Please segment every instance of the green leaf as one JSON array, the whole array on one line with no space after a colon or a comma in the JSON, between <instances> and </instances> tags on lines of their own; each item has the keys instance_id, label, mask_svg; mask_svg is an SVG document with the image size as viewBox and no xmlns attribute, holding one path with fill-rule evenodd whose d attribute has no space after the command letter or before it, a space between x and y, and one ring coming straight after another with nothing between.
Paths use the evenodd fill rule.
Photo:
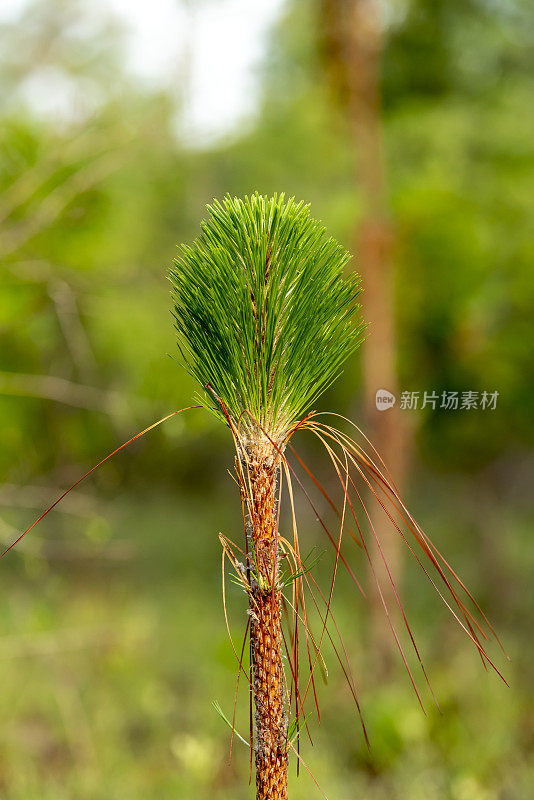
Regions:
<instances>
[{"instance_id":1,"label":"green leaf","mask_svg":"<svg viewBox=\"0 0 534 800\"><path fill-rule=\"evenodd\" d=\"M174 316L182 362L204 389L203 403L221 419L226 419L222 406L233 421L243 427L261 426L268 435L281 440L292 424L338 376L345 360L360 344L363 331L357 300L360 293L359 277L355 273L343 278L343 269L350 256L310 215L309 208L282 195L269 198L257 194L243 199L228 197L209 206L210 217L201 224L201 235L190 245L182 245L170 275L173 286Z\"/></svg>"},{"instance_id":2,"label":"green leaf","mask_svg":"<svg viewBox=\"0 0 534 800\"><path fill-rule=\"evenodd\" d=\"M226 716L222 710L221 706L215 701L213 701L212 704L216 711L219 715L230 728L237 737L248 747L250 746L248 742L240 735L233 725Z\"/></svg>"}]
</instances>

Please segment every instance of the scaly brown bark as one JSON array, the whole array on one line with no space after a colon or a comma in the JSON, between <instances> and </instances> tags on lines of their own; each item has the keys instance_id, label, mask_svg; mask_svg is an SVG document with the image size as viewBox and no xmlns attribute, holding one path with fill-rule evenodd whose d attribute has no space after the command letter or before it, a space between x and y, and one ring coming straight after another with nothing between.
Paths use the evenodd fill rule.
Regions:
<instances>
[{"instance_id":1,"label":"scaly brown bark","mask_svg":"<svg viewBox=\"0 0 534 800\"><path fill-rule=\"evenodd\" d=\"M254 735L257 800L287 800L288 748L287 744L288 706L282 656L283 641L281 627L281 592L278 585L279 575L279 563L277 521L277 487L280 465L280 455L270 443L263 438L248 447L244 473L247 484L248 507L249 569L250 592L249 597L251 664L251 678L254 707Z\"/></svg>"}]
</instances>

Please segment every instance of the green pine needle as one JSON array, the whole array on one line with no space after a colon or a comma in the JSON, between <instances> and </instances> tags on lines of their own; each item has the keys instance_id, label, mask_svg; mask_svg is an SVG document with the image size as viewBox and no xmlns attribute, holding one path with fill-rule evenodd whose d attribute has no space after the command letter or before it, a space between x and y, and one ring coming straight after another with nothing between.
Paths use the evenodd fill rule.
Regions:
<instances>
[{"instance_id":1,"label":"green pine needle","mask_svg":"<svg viewBox=\"0 0 534 800\"><path fill-rule=\"evenodd\" d=\"M173 286L174 315L179 347L185 366L204 389L202 403L224 420L221 400L232 419L242 425L258 424L271 436L282 439L291 426L339 374L344 361L360 344L364 327L358 313L359 277L353 273L345 279L342 271L350 256L310 215L309 207L277 195L269 198L256 194L242 199L227 197L208 206L209 218L201 224L201 235L190 245L182 245L170 275Z\"/></svg>"}]
</instances>

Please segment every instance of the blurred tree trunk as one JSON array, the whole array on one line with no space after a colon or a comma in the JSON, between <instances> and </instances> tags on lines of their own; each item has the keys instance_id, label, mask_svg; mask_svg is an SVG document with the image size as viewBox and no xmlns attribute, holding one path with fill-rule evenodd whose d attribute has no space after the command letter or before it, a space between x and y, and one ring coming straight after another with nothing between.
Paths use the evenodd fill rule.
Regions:
<instances>
[{"instance_id":1,"label":"blurred tree trunk","mask_svg":"<svg viewBox=\"0 0 534 800\"><path fill-rule=\"evenodd\" d=\"M364 317L370 324L369 333L363 351L363 370L366 425L369 437L382 457L397 487L401 492L406 468L405 442L399 405L396 354L393 272L391 257L393 233L388 213L387 190L382 140L380 90L382 31L378 0L323 0L323 42L326 46L326 61L331 71L331 76L341 93L341 100L350 120L357 162L356 180L365 211L354 232L357 267L362 276L364 289L363 299ZM370 573L371 628L372 646L378 673L382 676L389 674L393 660L395 645L374 576ZM401 577L401 540L376 499L369 492L368 509L393 579L398 586ZM395 619L396 602L392 586L375 538L371 534L369 540L374 569L389 613ZM392 409L377 411L375 399L377 389L386 389L397 396L397 403Z\"/></svg>"}]
</instances>

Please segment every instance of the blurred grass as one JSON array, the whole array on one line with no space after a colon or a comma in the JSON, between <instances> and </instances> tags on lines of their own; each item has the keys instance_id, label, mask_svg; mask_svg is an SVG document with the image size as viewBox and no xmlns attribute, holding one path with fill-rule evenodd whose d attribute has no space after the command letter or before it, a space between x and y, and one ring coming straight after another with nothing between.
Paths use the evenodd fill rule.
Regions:
<instances>
[{"instance_id":1,"label":"blurred grass","mask_svg":"<svg viewBox=\"0 0 534 800\"><path fill-rule=\"evenodd\" d=\"M230 717L237 668L225 630L221 600L219 530L240 542L239 504L228 482L207 501L201 496L146 496L126 491L100 509L107 523L81 522L55 513L35 533L34 544L55 541L55 558L13 553L2 565L4 608L0 624L1 717L0 792L5 800L181 798L248 798L248 750L237 741L231 767L226 766L230 733L211 705L217 700ZM404 580L406 604L443 711L442 717L430 706L425 718L401 670L391 684L381 687L372 684L372 658L363 650L365 605L341 575L337 585L335 611L354 665L372 745L368 753L342 674L328 648L329 685L319 689L323 716L321 728L313 721L314 748L304 741L302 753L329 798L401 798L411 800L526 800L534 777L529 758L532 749L531 686L521 630L514 617L525 596L520 582L495 620L514 659L504 670L512 685L508 690L493 673L486 674L478 657L425 585L424 577L409 566ZM419 510L454 564L472 564L472 577L479 592L486 581L476 556L477 537L448 536L451 517L429 519L430 500ZM508 521L515 534L502 540L502 575L510 568L526 582L532 559L532 545L528 556L528 525L519 518ZM228 584L230 619L238 641L246 609L237 589ZM322 796L304 769L299 778L291 777L291 796L296 799ZM242 691L237 727L246 736L248 727L246 691ZM24 522L21 511L11 512L11 522ZM361 565L357 551L351 551L353 562Z\"/></svg>"}]
</instances>

